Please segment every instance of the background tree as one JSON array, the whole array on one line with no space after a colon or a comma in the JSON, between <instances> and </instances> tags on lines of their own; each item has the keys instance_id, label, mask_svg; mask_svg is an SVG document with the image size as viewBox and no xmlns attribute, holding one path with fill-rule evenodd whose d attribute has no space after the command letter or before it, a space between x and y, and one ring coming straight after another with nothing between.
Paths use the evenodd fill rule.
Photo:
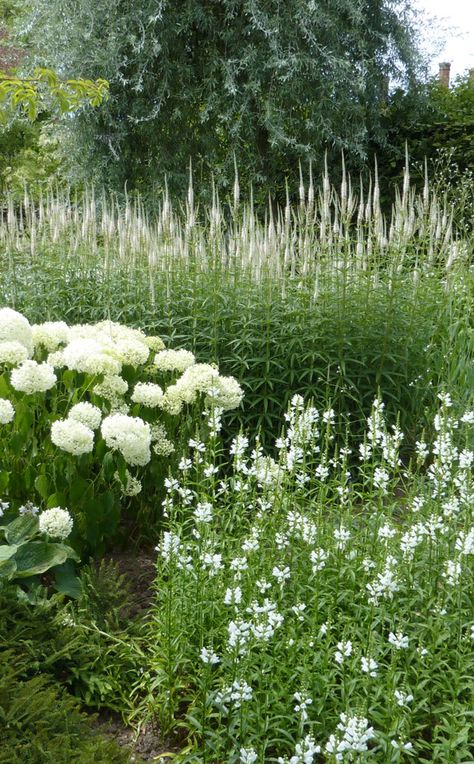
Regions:
<instances>
[{"instance_id":1,"label":"background tree","mask_svg":"<svg viewBox=\"0 0 474 764\"><path fill-rule=\"evenodd\" d=\"M57 144L48 131L52 121L65 112L71 112L87 105L97 106L107 97L108 83L101 79L95 81L73 78L63 80L53 70L37 67L32 73L18 73L26 61L25 51L17 44L11 31L22 8L20 0L0 0L0 183L11 190L23 193L23 186L27 183L33 193L36 186L49 182L53 176L58 177L62 161L56 152Z\"/></svg>"},{"instance_id":2,"label":"background tree","mask_svg":"<svg viewBox=\"0 0 474 764\"><path fill-rule=\"evenodd\" d=\"M387 76L409 85L416 77L420 63L409 0L199 0L75 0L31 0L24 28L34 62L61 72L94 79L102 76L110 82L110 98L103 109L77 112L64 128L67 154L88 174L93 166L97 181L143 189L166 175L173 190L180 190L185 184L190 155L200 179L212 172L220 184L231 186L235 154L242 176L283 192L285 178L297 175L299 162L320 161L326 149L340 157L341 148L354 162L364 158L370 138L384 139L379 108L385 97Z\"/></svg>"}]
</instances>

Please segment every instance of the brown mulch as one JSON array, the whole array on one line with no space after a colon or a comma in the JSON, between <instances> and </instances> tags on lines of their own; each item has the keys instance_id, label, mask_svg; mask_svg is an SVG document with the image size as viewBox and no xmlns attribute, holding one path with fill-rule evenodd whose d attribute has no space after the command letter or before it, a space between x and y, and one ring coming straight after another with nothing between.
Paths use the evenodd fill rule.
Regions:
<instances>
[{"instance_id":1,"label":"brown mulch","mask_svg":"<svg viewBox=\"0 0 474 764\"><path fill-rule=\"evenodd\" d=\"M115 740L119 746L131 750L131 762L137 763L157 761L167 763L172 762L172 756L166 756L166 753L171 753L178 750L178 746L165 743L156 729L151 725L145 725L136 739L134 730L124 725L119 715L109 711L103 711L98 714L97 723L98 729L102 734Z\"/></svg>"},{"instance_id":2,"label":"brown mulch","mask_svg":"<svg viewBox=\"0 0 474 764\"><path fill-rule=\"evenodd\" d=\"M144 550L114 550L106 555L105 559L118 565L119 573L125 577L126 585L130 595L129 600L124 610L124 615L128 618L133 619L140 616L145 616L151 605L154 594L153 584L156 574L156 558L157 554L154 549Z\"/></svg>"}]
</instances>

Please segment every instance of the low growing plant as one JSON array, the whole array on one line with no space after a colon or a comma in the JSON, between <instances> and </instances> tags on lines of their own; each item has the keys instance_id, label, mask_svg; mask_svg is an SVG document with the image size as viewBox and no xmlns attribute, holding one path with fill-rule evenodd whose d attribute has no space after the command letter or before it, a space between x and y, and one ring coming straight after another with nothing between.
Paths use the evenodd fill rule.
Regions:
<instances>
[{"instance_id":1,"label":"low growing plant","mask_svg":"<svg viewBox=\"0 0 474 764\"><path fill-rule=\"evenodd\" d=\"M66 561L79 561L77 553L70 547L62 542L70 535L73 525L71 517L67 511L57 507L46 510L37 516L37 508L30 504L21 508L24 512L7 524L0 524L0 532L3 536L4 543L0 543L0 586L8 582L35 579L48 571L54 575L56 588L73 596L76 594L75 588L76 580ZM0 502L0 514L9 509L7 502Z\"/></svg>"}]
</instances>

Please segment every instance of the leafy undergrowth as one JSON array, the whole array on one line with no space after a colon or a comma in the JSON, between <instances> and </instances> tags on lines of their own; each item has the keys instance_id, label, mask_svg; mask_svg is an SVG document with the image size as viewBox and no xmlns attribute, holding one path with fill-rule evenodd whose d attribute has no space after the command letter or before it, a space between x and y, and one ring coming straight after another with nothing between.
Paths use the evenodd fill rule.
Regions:
<instances>
[{"instance_id":1,"label":"leafy undergrowth","mask_svg":"<svg viewBox=\"0 0 474 764\"><path fill-rule=\"evenodd\" d=\"M78 701L64 691L58 683L54 683L47 675L38 675L28 679L23 678L24 671L32 667L25 661L19 664L17 655L8 651L2 653L0 664L0 707L1 731L0 764L91 764L128 764L132 761L129 752L120 748L115 742L102 736L94 729L91 719L81 712Z\"/></svg>"}]
</instances>

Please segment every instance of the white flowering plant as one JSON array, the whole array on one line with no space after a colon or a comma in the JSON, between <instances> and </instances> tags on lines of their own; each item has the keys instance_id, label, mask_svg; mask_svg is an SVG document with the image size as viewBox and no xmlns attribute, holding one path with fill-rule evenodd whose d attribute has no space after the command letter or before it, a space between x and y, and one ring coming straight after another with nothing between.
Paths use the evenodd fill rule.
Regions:
<instances>
[{"instance_id":1,"label":"white flowering plant","mask_svg":"<svg viewBox=\"0 0 474 764\"><path fill-rule=\"evenodd\" d=\"M188 731L187 747L176 760L188 764L202 762L313 764L342 762L469 761L473 758L472 707L474 700L474 494L472 436L473 416L454 414L448 399L442 397L432 436L408 466L398 458L401 431L386 424L382 401L375 401L361 450L338 446L331 410L320 412L296 395L272 455L266 455L255 441L241 433L227 450L218 438L219 417L209 416L210 441L190 440L190 456L181 460L174 478L168 478L164 509L170 521L157 548L156 600L148 626L148 659L139 658L144 669L136 689L144 715L158 716L163 732Z\"/></svg>"},{"instance_id":2,"label":"white flowering plant","mask_svg":"<svg viewBox=\"0 0 474 764\"><path fill-rule=\"evenodd\" d=\"M71 542L76 549L100 552L117 531L122 510L132 508L135 522L148 537L159 518L152 507L161 505L164 478L190 434L203 429L202 412L211 400L224 411L239 406L243 395L239 384L232 378L222 376L214 365L198 363L190 351L165 349L162 339L111 321L69 326L61 321L30 325L26 317L11 308L1 308L0 313L0 492L10 503L12 513L28 498L43 502L46 507L67 506L75 519Z\"/></svg>"},{"instance_id":3,"label":"white flowering plant","mask_svg":"<svg viewBox=\"0 0 474 764\"><path fill-rule=\"evenodd\" d=\"M47 572L53 578L55 588L64 593L74 597L78 594L78 581L74 572L73 564L80 561L78 555L66 542L73 528L73 520L68 510L59 507L55 507L41 511L30 501L19 508L17 516L9 522L0 524L0 587L12 584L30 586L38 581L38 577ZM9 507L8 502L0 501L0 515L4 518Z\"/></svg>"}]
</instances>

